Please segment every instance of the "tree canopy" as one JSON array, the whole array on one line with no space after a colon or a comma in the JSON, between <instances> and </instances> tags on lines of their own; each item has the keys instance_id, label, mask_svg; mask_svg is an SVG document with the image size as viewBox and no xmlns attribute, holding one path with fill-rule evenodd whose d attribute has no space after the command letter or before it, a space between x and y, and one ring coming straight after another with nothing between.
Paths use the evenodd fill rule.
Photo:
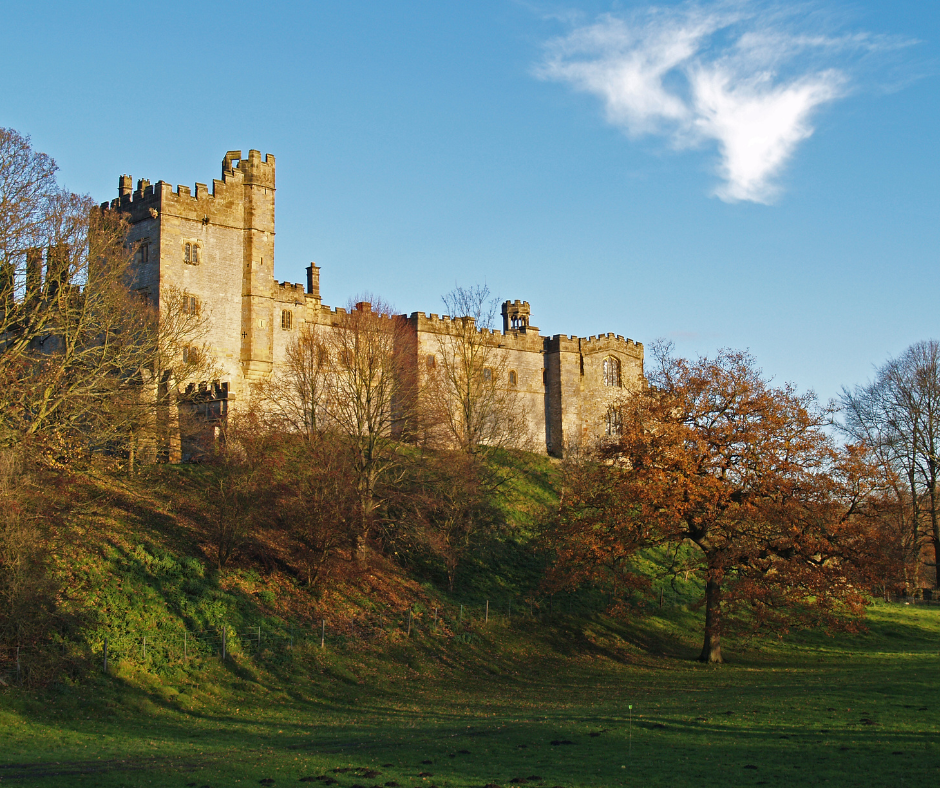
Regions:
<instances>
[{"instance_id":1,"label":"tree canopy","mask_svg":"<svg viewBox=\"0 0 940 788\"><path fill-rule=\"evenodd\" d=\"M866 467L834 444L827 430L830 414L809 394L798 394L791 386L775 387L765 380L748 354L729 350L694 362L674 357L667 346L654 349L649 388L629 396L620 404L622 432L569 475L554 541L559 561L555 574L556 583L603 579L621 590L643 587L643 579L631 571L631 559L644 548L664 545L673 548L677 571L696 571L704 583L705 630L701 661L722 662L721 639L727 615L744 619L758 629L797 621L839 624L839 612L860 610L864 599L853 583L853 560L864 540L859 527L858 504L864 488L855 483Z\"/></svg>"}]
</instances>

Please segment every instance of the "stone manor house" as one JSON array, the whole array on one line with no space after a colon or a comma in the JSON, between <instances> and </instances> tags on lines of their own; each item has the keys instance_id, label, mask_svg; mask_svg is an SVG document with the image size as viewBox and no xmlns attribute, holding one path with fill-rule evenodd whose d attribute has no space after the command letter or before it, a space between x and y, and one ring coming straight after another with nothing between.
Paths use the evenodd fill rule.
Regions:
<instances>
[{"instance_id":1,"label":"stone manor house","mask_svg":"<svg viewBox=\"0 0 940 788\"><path fill-rule=\"evenodd\" d=\"M308 265L305 285L276 281L274 273L275 247L275 158L252 149L245 159L240 151L229 151L223 159L221 179L189 187L138 179L135 190L130 175L120 176L118 197L102 206L125 212L131 222L130 241L139 245L136 261L137 286L157 305L167 288L184 293L194 308L209 316L210 331L206 339L222 377L205 391L217 401L217 413L228 413L251 400L251 387L283 364L289 345L305 325L332 326L345 311L322 304L317 265ZM530 435L520 438L520 444L560 457L565 447L608 434L617 428L616 416L609 406L627 389L643 385L643 345L611 333L585 338L564 335L542 336L530 322L530 303L517 300L502 305L502 331L489 331L484 339L497 345L507 372L503 383L516 389L525 406ZM415 333L415 363L434 363L431 357L440 350L439 335L454 330L450 316L415 312L403 317Z\"/></svg>"}]
</instances>

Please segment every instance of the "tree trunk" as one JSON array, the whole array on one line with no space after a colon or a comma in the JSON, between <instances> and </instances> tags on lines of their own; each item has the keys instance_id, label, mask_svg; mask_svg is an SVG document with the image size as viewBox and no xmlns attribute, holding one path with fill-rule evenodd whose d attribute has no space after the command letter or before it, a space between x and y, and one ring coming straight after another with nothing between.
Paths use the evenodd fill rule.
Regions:
<instances>
[{"instance_id":1,"label":"tree trunk","mask_svg":"<svg viewBox=\"0 0 940 788\"><path fill-rule=\"evenodd\" d=\"M935 506L932 506L931 517L931 540L934 550L935 578L934 577L935 587L940 589L940 522L938 522L938 514Z\"/></svg>"},{"instance_id":2,"label":"tree trunk","mask_svg":"<svg viewBox=\"0 0 940 788\"><path fill-rule=\"evenodd\" d=\"M721 634L721 587L719 581L709 578L706 583L705 598L706 609L705 620L705 631L703 648L698 660L707 663L722 663L720 638Z\"/></svg>"},{"instance_id":3,"label":"tree trunk","mask_svg":"<svg viewBox=\"0 0 940 788\"><path fill-rule=\"evenodd\" d=\"M356 534L354 538L353 554L354 562L361 568L365 567L368 559L367 552L367 533L365 527L362 527Z\"/></svg>"}]
</instances>

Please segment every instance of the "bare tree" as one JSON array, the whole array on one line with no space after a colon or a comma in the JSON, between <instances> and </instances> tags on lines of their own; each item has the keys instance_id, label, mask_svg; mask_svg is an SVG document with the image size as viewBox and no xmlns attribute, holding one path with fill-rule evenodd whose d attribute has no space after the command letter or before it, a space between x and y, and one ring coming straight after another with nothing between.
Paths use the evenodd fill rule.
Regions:
<instances>
[{"instance_id":1,"label":"bare tree","mask_svg":"<svg viewBox=\"0 0 940 788\"><path fill-rule=\"evenodd\" d=\"M940 342L930 340L913 344L900 357L891 360L877 370L874 381L866 385L843 391L844 429L853 438L868 445L879 459L888 480L894 480L896 500L908 507L909 515L906 520L911 531L906 537L908 541L925 542L933 548L934 586L940 588L940 491L937 486L940 479Z\"/></svg>"},{"instance_id":2,"label":"bare tree","mask_svg":"<svg viewBox=\"0 0 940 788\"><path fill-rule=\"evenodd\" d=\"M326 415L329 373L331 369L331 356L329 343L324 337L324 332L330 330L316 325L305 324L287 348L285 364L274 373L272 377L258 386L256 393L263 404L259 407L273 427L301 436L311 446L322 432Z\"/></svg>"},{"instance_id":3,"label":"bare tree","mask_svg":"<svg viewBox=\"0 0 940 788\"><path fill-rule=\"evenodd\" d=\"M414 364L416 337L407 322L395 314L386 303L374 297L367 296L358 299L348 310L338 311L331 329L325 335L329 371L325 378L325 429L342 435L349 445L352 480L358 499L358 517L353 536L353 553L358 564L366 561L368 539L385 500L385 489L400 476L399 454L401 442L409 438L413 430L414 408L417 398Z\"/></svg>"},{"instance_id":4,"label":"bare tree","mask_svg":"<svg viewBox=\"0 0 940 788\"><path fill-rule=\"evenodd\" d=\"M211 358L202 340L206 320L185 307L182 295L171 290L164 291L159 315L144 293L133 290L133 259L136 248L126 243L128 224L119 212L99 209L90 198L61 190L55 182L56 165L47 155L32 150L29 139L12 130L0 129L0 439L9 444L23 439L43 441L48 455L59 460L77 455L77 449L111 446L128 438L131 458L140 436L155 429L154 411L186 384L205 379Z\"/></svg>"},{"instance_id":5,"label":"bare tree","mask_svg":"<svg viewBox=\"0 0 940 788\"><path fill-rule=\"evenodd\" d=\"M497 448L518 444L520 437L527 434L525 411L517 392L508 379L507 359L499 344L499 334L494 333L498 311L498 300L491 297L488 287L484 286L458 287L442 298L452 318L449 330L436 334L439 358L428 372L428 385L424 395L434 415L434 420L443 427L448 443L471 455Z\"/></svg>"}]
</instances>

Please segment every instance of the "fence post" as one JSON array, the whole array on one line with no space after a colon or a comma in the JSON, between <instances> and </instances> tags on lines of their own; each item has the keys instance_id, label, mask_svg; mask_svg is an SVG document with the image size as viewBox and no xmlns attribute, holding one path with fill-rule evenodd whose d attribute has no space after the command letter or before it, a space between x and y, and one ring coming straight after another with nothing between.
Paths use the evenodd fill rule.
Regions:
<instances>
[{"instance_id":1,"label":"fence post","mask_svg":"<svg viewBox=\"0 0 940 788\"><path fill-rule=\"evenodd\" d=\"M407 636L410 638L412 626L412 610L413 609L409 608L408 613Z\"/></svg>"},{"instance_id":2,"label":"fence post","mask_svg":"<svg viewBox=\"0 0 940 788\"><path fill-rule=\"evenodd\" d=\"M486 600L485 605L485 623L488 623L488 600Z\"/></svg>"},{"instance_id":3,"label":"fence post","mask_svg":"<svg viewBox=\"0 0 940 788\"><path fill-rule=\"evenodd\" d=\"M260 624L257 628L257 650L260 655L262 639L261 627Z\"/></svg>"},{"instance_id":4,"label":"fence post","mask_svg":"<svg viewBox=\"0 0 940 788\"><path fill-rule=\"evenodd\" d=\"M223 661L227 659L227 627L223 625L222 632L222 657Z\"/></svg>"},{"instance_id":5,"label":"fence post","mask_svg":"<svg viewBox=\"0 0 940 788\"><path fill-rule=\"evenodd\" d=\"M321 649L325 647L325 619L323 619L321 626Z\"/></svg>"},{"instance_id":6,"label":"fence post","mask_svg":"<svg viewBox=\"0 0 940 788\"><path fill-rule=\"evenodd\" d=\"M108 639L104 637L103 648L103 672L106 673L108 672Z\"/></svg>"}]
</instances>

